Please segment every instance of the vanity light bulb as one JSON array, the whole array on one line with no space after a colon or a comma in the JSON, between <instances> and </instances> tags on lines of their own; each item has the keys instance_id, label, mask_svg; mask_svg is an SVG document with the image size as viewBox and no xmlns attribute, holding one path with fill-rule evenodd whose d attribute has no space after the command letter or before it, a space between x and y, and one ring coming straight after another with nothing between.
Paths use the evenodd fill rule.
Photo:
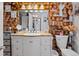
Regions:
<instances>
[{"instance_id":1,"label":"vanity light bulb","mask_svg":"<svg viewBox=\"0 0 79 59\"><path fill-rule=\"evenodd\" d=\"M42 4L41 3L40 9L44 9L44 5Z\"/></svg>"},{"instance_id":2,"label":"vanity light bulb","mask_svg":"<svg viewBox=\"0 0 79 59\"><path fill-rule=\"evenodd\" d=\"M34 6L34 9L38 9L38 7L36 3Z\"/></svg>"},{"instance_id":3,"label":"vanity light bulb","mask_svg":"<svg viewBox=\"0 0 79 59\"><path fill-rule=\"evenodd\" d=\"M33 9L30 7L32 7L29 3L28 8L29 9Z\"/></svg>"},{"instance_id":4,"label":"vanity light bulb","mask_svg":"<svg viewBox=\"0 0 79 59\"><path fill-rule=\"evenodd\" d=\"M22 9L26 9L25 5L23 4L21 8Z\"/></svg>"}]
</instances>

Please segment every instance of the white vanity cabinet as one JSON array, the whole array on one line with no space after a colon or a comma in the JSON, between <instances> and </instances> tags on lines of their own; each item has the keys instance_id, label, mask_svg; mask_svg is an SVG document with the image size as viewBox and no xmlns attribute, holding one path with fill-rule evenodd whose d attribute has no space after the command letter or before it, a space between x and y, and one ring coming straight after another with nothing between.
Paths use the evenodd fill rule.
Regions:
<instances>
[{"instance_id":1,"label":"white vanity cabinet","mask_svg":"<svg viewBox=\"0 0 79 59\"><path fill-rule=\"evenodd\" d=\"M11 36L12 40L12 55L15 56L51 56L52 44L52 39L53 39L51 35L38 35L34 36L20 35L21 36L17 35L13 35Z\"/></svg>"}]
</instances>

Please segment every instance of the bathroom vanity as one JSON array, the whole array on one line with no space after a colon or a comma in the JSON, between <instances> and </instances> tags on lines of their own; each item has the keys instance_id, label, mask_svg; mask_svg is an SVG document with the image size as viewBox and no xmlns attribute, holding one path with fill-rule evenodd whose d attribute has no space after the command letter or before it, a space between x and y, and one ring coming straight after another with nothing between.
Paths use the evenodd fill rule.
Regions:
<instances>
[{"instance_id":1,"label":"bathroom vanity","mask_svg":"<svg viewBox=\"0 0 79 59\"><path fill-rule=\"evenodd\" d=\"M53 39L51 34L49 33L42 33L44 32L34 33L25 32L21 31L23 32L18 32L14 34L11 34L12 42L12 55L15 56L50 56L51 55L52 47L52 41Z\"/></svg>"},{"instance_id":2,"label":"bathroom vanity","mask_svg":"<svg viewBox=\"0 0 79 59\"><path fill-rule=\"evenodd\" d=\"M52 45L52 39L53 39L51 34L47 32L49 31L48 21L48 10L42 10L42 12L40 12L37 10L28 10L31 12L27 12L23 10L22 9L19 13L20 19L20 24L22 27L22 31L20 31L14 34L11 34L12 44L12 55L15 56L50 56L51 55ZM23 30L26 29L28 30Z\"/></svg>"}]
</instances>

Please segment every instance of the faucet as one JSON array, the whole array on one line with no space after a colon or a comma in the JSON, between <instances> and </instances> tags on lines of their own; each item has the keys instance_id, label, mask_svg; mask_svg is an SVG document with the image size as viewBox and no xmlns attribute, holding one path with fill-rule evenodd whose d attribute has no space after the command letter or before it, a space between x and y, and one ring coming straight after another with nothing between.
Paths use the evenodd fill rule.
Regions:
<instances>
[{"instance_id":1,"label":"faucet","mask_svg":"<svg viewBox=\"0 0 79 59\"><path fill-rule=\"evenodd\" d=\"M35 21L35 17L32 17L33 21L32 19L32 27L31 32L34 32L35 30L35 23L34 25Z\"/></svg>"},{"instance_id":2,"label":"faucet","mask_svg":"<svg viewBox=\"0 0 79 59\"><path fill-rule=\"evenodd\" d=\"M35 31L35 23L34 25L35 21L34 19L32 24L33 32Z\"/></svg>"}]
</instances>

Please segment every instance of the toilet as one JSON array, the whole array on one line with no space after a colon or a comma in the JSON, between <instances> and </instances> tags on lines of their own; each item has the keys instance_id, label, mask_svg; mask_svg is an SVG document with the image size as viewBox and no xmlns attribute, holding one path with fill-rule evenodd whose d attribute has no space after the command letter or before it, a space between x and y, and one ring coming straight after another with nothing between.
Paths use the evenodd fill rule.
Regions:
<instances>
[{"instance_id":1,"label":"toilet","mask_svg":"<svg viewBox=\"0 0 79 59\"><path fill-rule=\"evenodd\" d=\"M51 50L51 56L58 56L59 55L56 50Z\"/></svg>"},{"instance_id":2,"label":"toilet","mask_svg":"<svg viewBox=\"0 0 79 59\"><path fill-rule=\"evenodd\" d=\"M70 49L66 49L67 42L68 38L68 36L64 35L65 36L60 35L56 35L57 46L59 47L61 51L63 56L79 56L76 52Z\"/></svg>"}]
</instances>

